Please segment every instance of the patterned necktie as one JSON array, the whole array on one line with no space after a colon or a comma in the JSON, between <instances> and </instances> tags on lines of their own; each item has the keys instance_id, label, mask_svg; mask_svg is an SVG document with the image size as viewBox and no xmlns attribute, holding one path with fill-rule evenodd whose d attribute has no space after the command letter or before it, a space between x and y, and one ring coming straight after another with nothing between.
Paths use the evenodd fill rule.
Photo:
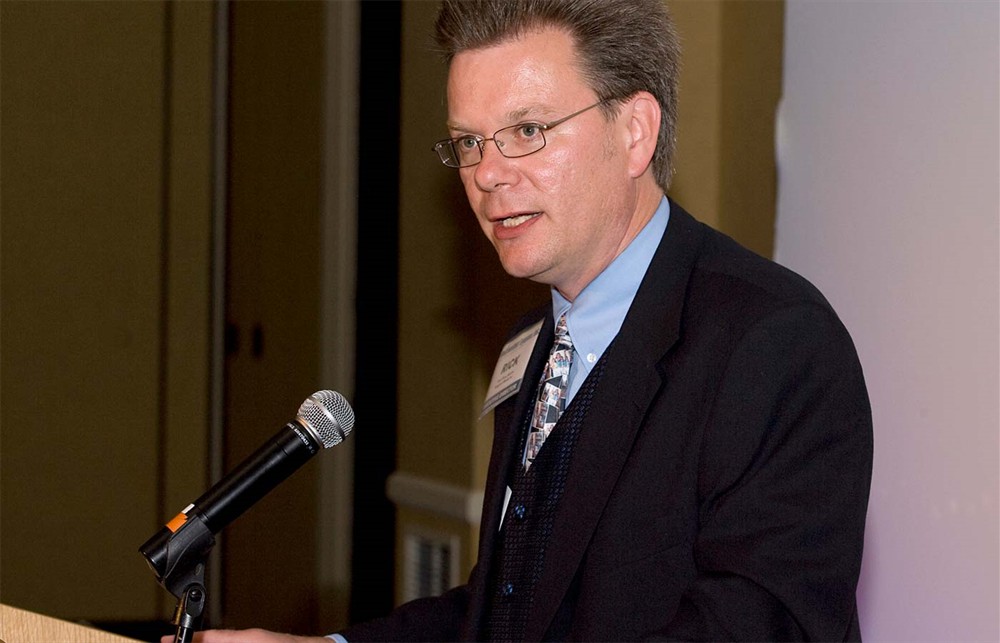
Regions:
<instances>
[{"instance_id":1,"label":"patterned necktie","mask_svg":"<svg viewBox=\"0 0 1000 643\"><path fill-rule=\"evenodd\" d=\"M539 393L532 416L524 466L528 469L536 457L541 447L558 420L564 409L573 349L572 340L568 334L565 313L558 321L555 331L555 340L547 363L544 369L539 388Z\"/></svg>"}]
</instances>

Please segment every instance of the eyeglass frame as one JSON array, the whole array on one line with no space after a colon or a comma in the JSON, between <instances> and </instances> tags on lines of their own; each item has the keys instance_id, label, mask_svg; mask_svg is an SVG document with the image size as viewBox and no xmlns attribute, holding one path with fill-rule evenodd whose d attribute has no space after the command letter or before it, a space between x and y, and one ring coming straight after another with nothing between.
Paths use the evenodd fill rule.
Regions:
<instances>
[{"instance_id":1,"label":"eyeglass frame","mask_svg":"<svg viewBox=\"0 0 1000 643\"><path fill-rule=\"evenodd\" d=\"M485 142L493 141L500 154L506 158L521 158L539 152L547 146L547 139L543 133L575 117L612 100L606 98L559 119L546 123L542 123L534 121L526 121L507 126L499 129L489 138L476 135L465 135L460 137L443 139L436 142L431 148L438 156L441 163L447 167L458 169L475 166L482 162L485 154ZM496 140L497 134L529 125L539 127L542 143L538 148L523 154L509 155L505 153L502 146ZM450 145L452 152L451 157L457 160L458 156L454 147L459 141L470 139L476 141L480 152L478 161L464 165L453 165L448 163L441 150Z\"/></svg>"}]
</instances>

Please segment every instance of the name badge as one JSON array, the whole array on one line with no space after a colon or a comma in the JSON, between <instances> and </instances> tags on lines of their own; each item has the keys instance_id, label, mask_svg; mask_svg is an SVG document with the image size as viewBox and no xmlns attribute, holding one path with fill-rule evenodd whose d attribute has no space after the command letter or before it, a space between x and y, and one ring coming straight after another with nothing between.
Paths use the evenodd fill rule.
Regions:
<instances>
[{"instance_id":1,"label":"name badge","mask_svg":"<svg viewBox=\"0 0 1000 643\"><path fill-rule=\"evenodd\" d=\"M543 321L539 321L516 336L507 343L502 350L494 371L479 418L483 417L498 405L518 392L521 386L526 368L537 338L541 332Z\"/></svg>"}]
</instances>

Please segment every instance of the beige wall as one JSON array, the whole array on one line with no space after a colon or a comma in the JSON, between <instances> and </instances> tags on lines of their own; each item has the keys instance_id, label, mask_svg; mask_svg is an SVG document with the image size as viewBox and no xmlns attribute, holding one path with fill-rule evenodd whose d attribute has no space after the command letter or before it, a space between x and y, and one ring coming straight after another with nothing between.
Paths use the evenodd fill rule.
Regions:
<instances>
[{"instance_id":1,"label":"beige wall","mask_svg":"<svg viewBox=\"0 0 1000 643\"><path fill-rule=\"evenodd\" d=\"M292 419L303 398L324 387L320 381L320 325L321 223L323 184L324 5L320 2L238 2L231 6L229 145L229 193L226 321L233 341L226 359L226 435L224 471L230 471ZM224 530L218 552L223 560L224 597L223 612L226 627L263 627L280 631L313 632L319 627L317 496L319 473L317 462L309 462Z\"/></svg>"},{"instance_id":2,"label":"beige wall","mask_svg":"<svg viewBox=\"0 0 1000 643\"><path fill-rule=\"evenodd\" d=\"M415 506L404 492L394 495L400 508L397 544L410 528L431 529L460 538L464 577L474 564L479 515L462 509L460 499L472 500L484 484L493 431L491 416L477 420L489 377L509 326L533 305L549 301L546 288L505 276L467 206L456 173L438 164L429 150L430 144L445 135L444 66L434 52L432 36L437 4L415 0L404 3L401 167L399 444L397 484L418 491L414 478L432 483L441 496L437 507ZM685 48L682 82L677 173L672 194L697 216L734 236L759 252L770 254L774 211L773 116L780 90L782 2L679 1L670 2Z\"/></svg>"},{"instance_id":3,"label":"beige wall","mask_svg":"<svg viewBox=\"0 0 1000 643\"><path fill-rule=\"evenodd\" d=\"M221 180L229 196L226 316L235 340L226 359L225 434L222 469L228 472L290 419L304 398L321 386L321 246L323 239L325 114L326 26L327 8L318 2L241 3L232 7L229 60L228 167L220 178L213 178L215 4L207 2L92 3L2 2L2 296L2 518L0 589L4 602L49 614L91 620L146 620L169 618L175 601L155 581L136 550L157 528L208 488L212 303L213 190ZM222 533L211 559L223 562L222 613L226 624L311 632L319 628L321 595L329 602L322 614L327 621L346 621L346 596L341 587L319 589L320 528L319 467L305 467ZM258 328L263 349L255 352L253 338Z\"/></svg>"},{"instance_id":4,"label":"beige wall","mask_svg":"<svg viewBox=\"0 0 1000 643\"><path fill-rule=\"evenodd\" d=\"M234 3L218 23L214 2L5 2L0 3L2 92L2 370L0 598L10 604L65 618L95 621L169 619L175 600L155 582L137 550L142 542L208 487L210 421L224 410L226 434L217 444L222 470L230 470L292 418L303 398L322 387L351 392L342 354L354 345L342 319L327 319L330 339L323 341L320 309L350 310L353 254L336 248L353 245L348 220L354 218L353 119L356 97L333 88L351 85L355 54L338 34L352 11L342 2ZM321 462L303 468L224 532L209 562L222 562L224 580L210 599L223 603L225 624L308 632L346 622L349 559L350 465L323 481ZM236 338L226 359L227 407L212 407L212 315L223 289L227 290L227 317ZM228 282L213 292L213 253L226 236L213 237L213 206L228 194ZM216 105L215 83L231 92L230 109ZM255 329L260 329L262 351L253 350ZM222 30L230 36L229 50L217 40ZM338 260L323 261L323 243Z\"/></svg>"},{"instance_id":5,"label":"beige wall","mask_svg":"<svg viewBox=\"0 0 1000 643\"><path fill-rule=\"evenodd\" d=\"M165 615L165 592L156 585L136 549L163 521L168 501L178 510L179 489L205 485L208 326L209 152L211 5L191 3L168 8L161 2L50 3L5 1L0 6L2 81L2 191L2 385L2 535L0 539L0 590L5 603L68 618L147 619Z\"/></svg>"},{"instance_id":6,"label":"beige wall","mask_svg":"<svg viewBox=\"0 0 1000 643\"><path fill-rule=\"evenodd\" d=\"M770 257L773 251L774 219L777 186L774 156L774 123L781 92L782 43L784 4L781 0L670 0L668 4L676 21L684 52L681 78L676 173L670 195L701 220L725 232L758 253Z\"/></svg>"}]
</instances>

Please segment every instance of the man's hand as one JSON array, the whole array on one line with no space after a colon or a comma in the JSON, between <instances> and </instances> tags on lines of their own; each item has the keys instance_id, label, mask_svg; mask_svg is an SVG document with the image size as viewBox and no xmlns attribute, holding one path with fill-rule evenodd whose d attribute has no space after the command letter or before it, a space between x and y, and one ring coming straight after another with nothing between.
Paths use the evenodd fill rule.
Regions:
<instances>
[{"instance_id":1,"label":"man's hand","mask_svg":"<svg viewBox=\"0 0 1000 643\"><path fill-rule=\"evenodd\" d=\"M330 643L330 640L322 637L305 637L273 632L261 629L249 629L247 630L208 630L195 633L193 639L193 643ZM161 637L161 643L172 643L174 639L173 635Z\"/></svg>"}]
</instances>

